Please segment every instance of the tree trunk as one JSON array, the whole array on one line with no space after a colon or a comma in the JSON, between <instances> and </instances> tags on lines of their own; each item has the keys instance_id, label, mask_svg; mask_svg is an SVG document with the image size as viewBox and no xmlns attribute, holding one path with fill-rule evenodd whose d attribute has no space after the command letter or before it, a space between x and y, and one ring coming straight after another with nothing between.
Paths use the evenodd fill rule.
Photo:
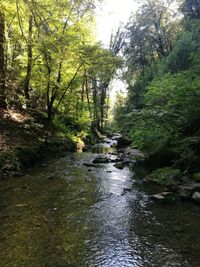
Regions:
<instances>
[{"instance_id":1,"label":"tree trunk","mask_svg":"<svg viewBox=\"0 0 200 267\"><path fill-rule=\"evenodd\" d=\"M5 39L5 16L3 11L1 9L0 12L0 108L5 108L7 107L6 102L5 92L6 90L6 78L5 61L5 53L4 49Z\"/></svg>"},{"instance_id":2,"label":"tree trunk","mask_svg":"<svg viewBox=\"0 0 200 267\"><path fill-rule=\"evenodd\" d=\"M105 102L107 94L107 89L108 85L103 83L101 87L102 87L101 92L100 112L100 128L102 132L103 130L104 124L105 108Z\"/></svg>"},{"instance_id":3,"label":"tree trunk","mask_svg":"<svg viewBox=\"0 0 200 267\"><path fill-rule=\"evenodd\" d=\"M31 75L32 67L32 34L33 24L33 20L32 15L30 15L29 20L29 32L27 48L28 56L27 68L25 81L24 82L24 92L26 100L30 100L29 90L30 84Z\"/></svg>"},{"instance_id":4,"label":"tree trunk","mask_svg":"<svg viewBox=\"0 0 200 267\"><path fill-rule=\"evenodd\" d=\"M108 93L106 104L105 111L105 115L106 121L104 126L105 128L105 124L106 126L108 124L109 112L110 104L109 106L110 100L110 96Z\"/></svg>"},{"instance_id":5,"label":"tree trunk","mask_svg":"<svg viewBox=\"0 0 200 267\"><path fill-rule=\"evenodd\" d=\"M52 118L52 106L50 92L50 82L51 70L49 66L47 68L47 88L46 92L47 108L47 112L48 120L51 124Z\"/></svg>"},{"instance_id":6,"label":"tree trunk","mask_svg":"<svg viewBox=\"0 0 200 267\"><path fill-rule=\"evenodd\" d=\"M89 89L88 79L87 78L85 74L85 78L86 88L85 86L86 91L86 95L87 99L88 109L90 117L91 120L92 118L92 114L90 102Z\"/></svg>"},{"instance_id":7,"label":"tree trunk","mask_svg":"<svg viewBox=\"0 0 200 267\"><path fill-rule=\"evenodd\" d=\"M99 108L98 94L97 89L97 83L96 79L93 79L92 84L93 100L93 106L94 110L93 115L93 121L96 129L99 131L101 130L100 127L100 123Z\"/></svg>"}]
</instances>

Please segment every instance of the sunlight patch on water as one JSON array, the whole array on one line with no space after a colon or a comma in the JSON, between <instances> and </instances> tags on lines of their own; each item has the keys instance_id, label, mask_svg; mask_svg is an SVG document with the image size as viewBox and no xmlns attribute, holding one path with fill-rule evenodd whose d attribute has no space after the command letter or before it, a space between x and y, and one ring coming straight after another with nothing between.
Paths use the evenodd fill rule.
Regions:
<instances>
[{"instance_id":1,"label":"sunlight patch on water","mask_svg":"<svg viewBox=\"0 0 200 267\"><path fill-rule=\"evenodd\" d=\"M19 178L12 178L0 181L0 250L1 266L6 267L24 266L33 267L75 267L85 267L89 266L96 267L133 267L156 266L166 267L170 266L193 267L200 266L199 255L200 241L197 232L199 228L199 208L190 204L168 206L164 207L156 203L150 201L148 194L150 187L136 182L138 176L126 168L119 170L111 163L89 168L83 165L84 162L91 162L96 154L90 153L80 154L76 153L64 158L50 161L45 168L37 167L28 171L26 176ZM182 230L176 230L175 226L179 226ZM178 265L169 265L174 262Z\"/></svg>"}]
</instances>

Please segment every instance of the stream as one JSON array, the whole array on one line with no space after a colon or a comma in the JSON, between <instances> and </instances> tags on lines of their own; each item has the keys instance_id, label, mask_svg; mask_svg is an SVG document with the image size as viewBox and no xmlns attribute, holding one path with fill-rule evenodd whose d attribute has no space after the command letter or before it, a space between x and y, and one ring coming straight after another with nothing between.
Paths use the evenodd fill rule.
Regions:
<instances>
[{"instance_id":1,"label":"stream","mask_svg":"<svg viewBox=\"0 0 200 267\"><path fill-rule=\"evenodd\" d=\"M143 170L137 167L132 170L126 167L122 170L115 168L113 163L101 164L96 167L89 167L83 166L83 162L91 162L96 154L111 151L109 143L95 146L92 152L76 153L69 154L62 158L50 160L46 165L37 166L26 171L25 176L5 179L0 181L0 267L7 267L141 267L200 267L200 208L191 203L178 203L174 205L162 205L151 200L149 195L157 192L155 186L142 184L140 178L144 176Z\"/></svg>"}]
</instances>

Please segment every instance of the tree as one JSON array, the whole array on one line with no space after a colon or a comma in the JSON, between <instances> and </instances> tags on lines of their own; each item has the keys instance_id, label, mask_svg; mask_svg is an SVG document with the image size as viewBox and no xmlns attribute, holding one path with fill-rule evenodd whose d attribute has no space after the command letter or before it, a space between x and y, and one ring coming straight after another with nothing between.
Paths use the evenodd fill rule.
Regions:
<instances>
[{"instance_id":1,"label":"tree","mask_svg":"<svg viewBox=\"0 0 200 267\"><path fill-rule=\"evenodd\" d=\"M5 53L4 49L5 43L5 17L4 10L2 5L0 5L0 108L6 108L6 99L5 95L6 91L6 77L5 60Z\"/></svg>"},{"instance_id":2,"label":"tree","mask_svg":"<svg viewBox=\"0 0 200 267\"><path fill-rule=\"evenodd\" d=\"M131 137L135 145L147 152L148 156L148 161L155 166L155 161L163 166L167 166L171 165L193 173L195 168L199 169L200 137L199 139L200 126L200 111L199 107L200 95L199 64L200 60L199 51L199 41L200 31L198 15L198 11L199 1L185 1L184 4L190 4L185 14L185 18L180 21L181 16L173 17L168 16L168 10L159 6L160 1L155 2L147 0L134 18L134 23L128 25L128 40L126 44L124 52L127 62L127 68L124 75L129 85L127 101L123 107L117 109L116 118L116 122L120 130L126 129L126 133ZM179 30L176 30L176 26L179 22L181 26ZM152 167L161 167L159 165Z\"/></svg>"},{"instance_id":3,"label":"tree","mask_svg":"<svg viewBox=\"0 0 200 267\"><path fill-rule=\"evenodd\" d=\"M127 60L127 65L131 73L135 71L139 72L143 71L145 66L149 65L157 60L157 58L161 59L165 56L169 54L172 49L172 44L175 38L176 30L176 22L174 22L176 16L176 12L173 9L168 3L163 0L155 1L149 0L145 0L135 15L132 16L129 22L126 27L127 31L127 40L125 44L124 53Z\"/></svg>"},{"instance_id":4,"label":"tree","mask_svg":"<svg viewBox=\"0 0 200 267\"><path fill-rule=\"evenodd\" d=\"M192 19L200 19L200 4L199 0L185 0L182 5L181 7L181 11L182 11L185 17L185 18Z\"/></svg>"},{"instance_id":5,"label":"tree","mask_svg":"<svg viewBox=\"0 0 200 267\"><path fill-rule=\"evenodd\" d=\"M27 66L26 75L24 83L24 92L26 100L30 100L29 90L31 75L32 68L33 56L32 49L32 45L33 39L32 41L33 27L33 18L31 14L29 17L29 27L28 32L27 49L27 55L28 57L27 62Z\"/></svg>"},{"instance_id":6,"label":"tree","mask_svg":"<svg viewBox=\"0 0 200 267\"><path fill-rule=\"evenodd\" d=\"M85 82L85 88L90 115L93 121L93 128L95 128L99 131L102 131L106 120L107 101L109 94L109 90L108 90L110 82L117 68L121 63L121 59L112 53L112 51L108 49L103 49L99 44L92 46L84 46L82 51L83 59L85 66L84 76Z\"/></svg>"}]
</instances>

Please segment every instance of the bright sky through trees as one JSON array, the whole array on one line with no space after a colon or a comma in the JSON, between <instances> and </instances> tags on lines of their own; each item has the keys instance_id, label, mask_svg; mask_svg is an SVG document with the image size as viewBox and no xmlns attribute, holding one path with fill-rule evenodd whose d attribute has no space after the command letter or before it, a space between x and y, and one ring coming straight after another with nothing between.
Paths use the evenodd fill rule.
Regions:
<instances>
[{"instance_id":1,"label":"bright sky through trees","mask_svg":"<svg viewBox=\"0 0 200 267\"><path fill-rule=\"evenodd\" d=\"M101 41L105 46L109 46L110 39L112 31L116 31L119 26L120 22L127 23L132 11L133 12L136 11L138 5L136 1L137 0L104 0L103 2L97 10L96 14L97 26L97 39ZM115 99L116 92L120 90L124 91L125 93L126 89L126 84L119 80L120 79L114 79L111 85L112 90L111 93L111 100Z\"/></svg>"},{"instance_id":2,"label":"bright sky through trees","mask_svg":"<svg viewBox=\"0 0 200 267\"><path fill-rule=\"evenodd\" d=\"M98 30L97 35L98 39L104 43L106 45L110 44L109 43L112 30L116 30L121 22L127 23L129 17L130 17L131 12L136 10L137 6L136 0L104 0L100 7L97 10L97 28Z\"/></svg>"}]
</instances>

